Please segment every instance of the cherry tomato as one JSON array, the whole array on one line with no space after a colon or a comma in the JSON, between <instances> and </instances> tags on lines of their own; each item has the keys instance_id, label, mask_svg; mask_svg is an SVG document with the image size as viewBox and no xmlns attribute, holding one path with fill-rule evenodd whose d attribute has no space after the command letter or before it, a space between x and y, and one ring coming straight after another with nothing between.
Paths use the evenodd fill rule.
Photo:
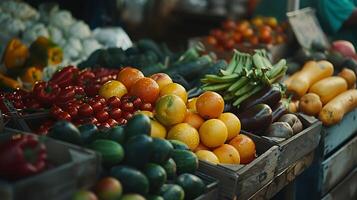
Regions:
<instances>
[{"instance_id":1,"label":"cherry tomato","mask_svg":"<svg viewBox=\"0 0 357 200\"><path fill-rule=\"evenodd\" d=\"M121 107L123 111L132 112L134 111L134 104L130 102L127 102L123 103Z\"/></svg>"},{"instance_id":2,"label":"cherry tomato","mask_svg":"<svg viewBox=\"0 0 357 200\"><path fill-rule=\"evenodd\" d=\"M86 123L95 124L99 122L97 118L93 117L89 117L91 118L88 118L82 121L84 121L84 123Z\"/></svg>"},{"instance_id":3,"label":"cherry tomato","mask_svg":"<svg viewBox=\"0 0 357 200\"><path fill-rule=\"evenodd\" d=\"M48 120L46 121L40 125L40 126L36 131L37 134L40 135L47 135L47 134L54 123L54 121L50 120Z\"/></svg>"},{"instance_id":4,"label":"cherry tomato","mask_svg":"<svg viewBox=\"0 0 357 200\"><path fill-rule=\"evenodd\" d=\"M100 124L100 128L110 128L111 126L106 122Z\"/></svg>"},{"instance_id":5,"label":"cherry tomato","mask_svg":"<svg viewBox=\"0 0 357 200\"><path fill-rule=\"evenodd\" d=\"M22 100L21 99L19 100L15 99L17 100L15 100L12 102L13 106L17 109L22 109L26 108Z\"/></svg>"},{"instance_id":6,"label":"cherry tomato","mask_svg":"<svg viewBox=\"0 0 357 200\"><path fill-rule=\"evenodd\" d=\"M242 34L240 33L236 33L238 32L234 33L232 37L234 41L234 42L239 43L242 41Z\"/></svg>"},{"instance_id":7,"label":"cherry tomato","mask_svg":"<svg viewBox=\"0 0 357 200\"><path fill-rule=\"evenodd\" d=\"M236 26L235 22L232 20L227 20L225 21L224 21L222 25L223 29L228 30L233 30Z\"/></svg>"},{"instance_id":8,"label":"cherry tomato","mask_svg":"<svg viewBox=\"0 0 357 200\"><path fill-rule=\"evenodd\" d=\"M122 117L122 112L120 108L115 108L111 110L110 115L113 119L118 120Z\"/></svg>"},{"instance_id":9,"label":"cherry tomato","mask_svg":"<svg viewBox=\"0 0 357 200\"><path fill-rule=\"evenodd\" d=\"M152 111L153 109L153 107L151 103L145 103L141 105L140 110L147 111Z\"/></svg>"},{"instance_id":10,"label":"cherry tomato","mask_svg":"<svg viewBox=\"0 0 357 200\"><path fill-rule=\"evenodd\" d=\"M133 102L133 106L137 109L139 109L141 106L143 102L142 101L140 98L135 98L135 100Z\"/></svg>"},{"instance_id":11,"label":"cherry tomato","mask_svg":"<svg viewBox=\"0 0 357 200\"><path fill-rule=\"evenodd\" d=\"M89 105L92 107L94 112L96 113L104 109L102 108L104 107L101 102L98 101L93 99L94 100L90 100L89 103Z\"/></svg>"},{"instance_id":12,"label":"cherry tomato","mask_svg":"<svg viewBox=\"0 0 357 200\"><path fill-rule=\"evenodd\" d=\"M127 122L127 120L123 118L121 118L118 120L116 121L121 125L125 125Z\"/></svg>"},{"instance_id":13,"label":"cherry tomato","mask_svg":"<svg viewBox=\"0 0 357 200\"><path fill-rule=\"evenodd\" d=\"M90 84L84 88L85 90L85 92L87 95L92 97L98 94L99 88L100 90L101 84L99 83L93 83L95 84Z\"/></svg>"},{"instance_id":14,"label":"cherry tomato","mask_svg":"<svg viewBox=\"0 0 357 200\"><path fill-rule=\"evenodd\" d=\"M116 120L112 119L109 119L105 122L107 123L111 126L110 127L116 126L118 123Z\"/></svg>"},{"instance_id":15,"label":"cherry tomato","mask_svg":"<svg viewBox=\"0 0 357 200\"><path fill-rule=\"evenodd\" d=\"M26 104L26 105L28 108L37 109L41 108L41 104L37 101L34 99L30 99Z\"/></svg>"},{"instance_id":16,"label":"cherry tomato","mask_svg":"<svg viewBox=\"0 0 357 200\"><path fill-rule=\"evenodd\" d=\"M72 118L73 118L77 117L78 113L78 110L76 106L72 105L73 106L69 106L65 109L68 113L69 114L70 114Z\"/></svg>"},{"instance_id":17,"label":"cherry tomato","mask_svg":"<svg viewBox=\"0 0 357 200\"><path fill-rule=\"evenodd\" d=\"M220 30L218 29L214 29L210 32L210 36L211 35L217 38L218 37L222 35L224 33Z\"/></svg>"},{"instance_id":18,"label":"cherry tomato","mask_svg":"<svg viewBox=\"0 0 357 200\"><path fill-rule=\"evenodd\" d=\"M80 115L84 117L89 117L93 115L93 108L88 104L84 104L80 106L79 109L79 115Z\"/></svg>"},{"instance_id":19,"label":"cherry tomato","mask_svg":"<svg viewBox=\"0 0 357 200\"><path fill-rule=\"evenodd\" d=\"M217 39L213 36L207 36L206 41L207 43L213 46L217 44Z\"/></svg>"},{"instance_id":20,"label":"cherry tomato","mask_svg":"<svg viewBox=\"0 0 357 200\"><path fill-rule=\"evenodd\" d=\"M119 108L121 105L121 100L120 98L116 96L114 96L110 97L107 101L107 104L112 108Z\"/></svg>"},{"instance_id":21,"label":"cherry tomato","mask_svg":"<svg viewBox=\"0 0 357 200\"><path fill-rule=\"evenodd\" d=\"M234 47L235 43L233 39L228 39L230 40L225 41L224 48L228 50L232 50Z\"/></svg>"},{"instance_id":22,"label":"cherry tomato","mask_svg":"<svg viewBox=\"0 0 357 200\"><path fill-rule=\"evenodd\" d=\"M71 121L72 118L71 117L67 112L63 111L61 112L59 112L56 116L56 117L58 120L62 120Z\"/></svg>"},{"instance_id":23,"label":"cherry tomato","mask_svg":"<svg viewBox=\"0 0 357 200\"><path fill-rule=\"evenodd\" d=\"M50 114L55 117L56 116L61 112L63 111L61 108L56 105L53 105L50 110Z\"/></svg>"},{"instance_id":24,"label":"cherry tomato","mask_svg":"<svg viewBox=\"0 0 357 200\"><path fill-rule=\"evenodd\" d=\"M106 101L105 98L102 97L98 95L96 95L94 99L101 103L102 105L106 105Z\"/></svg>"},{"instance_id":25,"label":"cherry tomato","mask_svg":"<svg viewBox=\"0 0 357 200\"><path fill-rule=\"evenodd\" d=\"M96 114L96 118L97 118L99 122L104 122L108 120L109 119L109 115L107 111L102 111L104 110L100 111L97 113Z\"/></svg>"},{"instance_id":26,"label":"cherry tomato","mask_svg":"<svg viewBox=\"0 0 357 200\"><path fill-rule=\"evenodd\" d=\"M134 115L130 112L124 111L122 115L124 119L128 120Z\"/></svg>"}]
</instances>

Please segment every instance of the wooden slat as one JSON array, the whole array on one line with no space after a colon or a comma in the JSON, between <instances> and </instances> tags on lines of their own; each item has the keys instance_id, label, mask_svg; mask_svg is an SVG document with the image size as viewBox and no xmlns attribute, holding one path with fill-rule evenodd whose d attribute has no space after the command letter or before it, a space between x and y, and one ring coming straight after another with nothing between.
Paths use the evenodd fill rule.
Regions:
<instances>
[{"instance_id":1,"label":"wooden slat","mask_svg":"<svg viewBox=\"0 0 357 200\"><path fill-rule=\"evenodd\" d=\"M322 196L324 195L335 186L352 170L357 166L357 136L350 141L326 160L322 162L322 179L321 190Z\"/></svg>"},{"instance_id":2,"label":"wooden slat","mask_svg":"<svg viewBox=\"0 0 357 200\"><path fill-rule=\"evenodd\" d=\"M287 185L290 183L299 175L310 166L313 160L314 156L314 152L311 152L303 157L287 168L281 173L277 175L277 177L267 184L260 190L250 197L247 199L257 200L270 199L273 197Z\"/></svg>"},{"instance_id":3,"label":"wooden slat","mask_svg":"<svg viewBox=\"0 0 357 200\"><path fill-rule=\"evenodd\" d=\"M301 158L308 153L314 150L318 146L320 139L321 135L320 134L322 126L321 122L314 120L312 121L303 115L298 115L303 124L305 128L304 130L290 138L278 144L281 150L278 163L277 172L278 173L282 172L286 168Z\"/></svg>"},{"instance_id":4,"label":"wooden slat","mask_svg":"<svg viewBox=\"0 0 357 200\"><path fill-rule=\"evenodd\" d=\"M327 194L326 194L322 200L340 200L357 199L357 168L355 168L349 175Z\"/></svg>"},{"instance_id":5,"label":"wooden slat","mask_svg":"<svg viewBox=\"0 0 357 200\"><path fill-rule=\"evenodd\" d=\"M342 145L357 132L357 108L355 109L344 116L343 120L339 123L333 126L329 127L324 127L321 134L322 134L323 153L323 157L325 158L334 151L338 149Z\"/></svg>"}]
</instances>

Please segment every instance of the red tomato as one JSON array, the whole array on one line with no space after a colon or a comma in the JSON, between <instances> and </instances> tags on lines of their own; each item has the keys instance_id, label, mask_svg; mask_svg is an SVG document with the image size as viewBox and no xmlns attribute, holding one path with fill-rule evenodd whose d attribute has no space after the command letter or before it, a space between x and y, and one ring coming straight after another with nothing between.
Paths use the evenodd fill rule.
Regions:
<instances>
[{"instance_id":1,"label":"red tomato","mask_svg":"<svg viewBox=\"0 0 357 200\"><path fill-rule=\"evenodd\" d=\"M102 105L106 105L106 99L98 95L96 95L94 99L102 104Z\"/></svg>"},{"instance_id":2,"label":"red tomato","mask_svg":"<svg viewBox=\"0 0 357 200\"><path fill-rule=\"evenodd\" d=\"M80 115L84 117L89 117L93 115L93 108L88 104L84 104L80 106L79 109L79 115Z\"/></svg>"},{"instance_id":3,"label":"red tomato","mask_svg":"<svg viewBox=\"0 0 357 200\"><path fill-rule=\"evenodd\" d=\"M99 122L104 122L108 120L109 119L109 115L107 111L102 111L104 110L97 112L96 117L97 118Z\"/></svg>"},{"instance_id":4,"label":"red tomato","mask_svg":"<svg viewBox=\"0 0 357 200\"><path fill-rule=\"evenodd\" d=\"M108 105L112 108L119 108L121 105L121 100L120 98L116 96L114 96L110 97L107 101L107 105Z\"/></svg>"},{"instance_id":5,"label":"red tomato","mask_svg":"<svg viewBox=\"0 0 357 200\"><path fill-rule=\"evenodd\" d=\"M217 44L217 39L213 36L207 36L206 41L207 43L213 46Z\"/></svg>"},{"instance_id":6,"label":"red tomato","mask_svg":"<svg viewBox=\"0 0 357 200\"><path fill-rule=\"evenodd\" d=\"M110 115L113 119L118 120L122 117L122 112L120 108L115 108L111 110Z\"/></svg>"},{"instance_id":7,"label":"red tomato","mask_svg":"<svg viewBox=\"0 0 357 200\"><path fill-rule=\"evenodd\" d=\"M136 98L133 102L133 106L138 109L140 108L143 102L142 101L140 98Z\"/></svg>"},{"instance_id":8,"label":"red tomato","mask_svg":"<svg viewBox=\"0 0 357 200\"><path fill-rule=\"evenodd\" d=\"M116 121L121 125L125 125L127 122L127 120L123 118L121 118L118 120Z\"/></svg>"},{"instance_id":9,"label":"red tomato","mask_svg":"<svg viewBox=\"0 0 357 200\"><path fill-rule=\"evenodd\" d=\"M115 120L113 119L109 119L105 122L107 123L112 127L117 125L119 123Z\"/></svg>"},{"instance_id":10,"label":"red tomato","mask_svg":"<svg viewBox=\"0 0 357 200\"><path fill-rule=\"evenodd\" d=\"M54 105L51 107L50 114L55 117L56 116L61 112L63 111L61 108L56 105Z\"/></svg>"},{"instance_id":11,"label":"red tomato","mask_svg":"<svg viewBox=\"0 0 357 200\"><path fill-rule=\"evenodd\" d=\"M100 125L101 128L110 128L111 126L106 122L102 123Z\"/></svg>"},{"instance_id":12,"label":"red tomato","mask_svg":"<svg viewBox=\"0 0 357 200\"><path fill-rule=\"evenodd\" d=\"M88 118L84 120L83 121L83 122L88 123L94 124L98 123L98 119L94 117L89 117L91 118Z\"/></svg>"},{"instance_id":13,"label":"red tomato","mask_svg":"<svg viewBox=\"0 0 357 200\"><path fill-rule=\"evenodd\" d=\"M235 29L236 25L236 23L232 20L228 20L224 21L222 25L223 29L227 30L231 30Z\"/></svg>"},{"instance_id":14,"label":"red tomato","mask_svg":"<svg viewBox=\"0 0 357 200\"><path fill-rule=\"evenodd\" d=\"M56 117L58 120L62 120L71 121L72 118L71 117L67 112L63 111L61 112L59 112L56 116Z\"/></svg>"},{"instance_id":15,"label":"red tomato","mask_svg":"<svg viewBox=\"0 0 357 200\"><path fill-rule=\"evenodd\" d=\"M127 103L123 103L123 105L121 107L123 111L132 112L134 111L134 104L130 102L125 102Z\"/></svg>"},{"instance_id":16,"label":"red tomato","mask_svg":"<svg viewBox=\"0 0 357 200\"><path fill-rule=\"evenodd\" d=\"M65 109L68 113L69 114L70 114L72 118L75 118L78 114L78 110L76 106L72 105L73 106L67 106L69 107Z\"/></svg>"},{"instance_id":17,"label":"red tomato","mask_svg":"<svg viewBox=\"0 0 357 200\"><path fill-rule=\"evenodd\" d=\"M124 119L128 120L134 115L132 113L125 111L124 111L122 115Z\"/></svg>"},{"instance_id":18,"label":"red tomato","mask_svg":"<svg viewBox=\"0 0 357 200\"><path fill-rule=\"evenodd\" d=\"M93 99L93 100L90 101L89 104L93 109L94 112L96 113L104 109L102 108L104 107L102 103L99 101Z\"/></svg>"}]
</instances>

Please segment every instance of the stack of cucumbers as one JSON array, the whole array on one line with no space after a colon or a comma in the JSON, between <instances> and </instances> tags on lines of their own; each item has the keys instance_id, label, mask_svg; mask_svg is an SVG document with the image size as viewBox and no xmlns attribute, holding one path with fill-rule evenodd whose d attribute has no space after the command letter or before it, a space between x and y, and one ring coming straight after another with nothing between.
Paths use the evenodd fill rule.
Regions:
<instances>
[{"instance_id":1,"label":"stack of cucumbers","mask_svg":"<svg viewBox=\"0 0 357 200\"><path fill-rule=\"evenodd\" d=\"M266 87L274 83L284 76L287 69L286 62L284 58L274 65L270 62L267 54L265 50L255 50L253 55L235 50L233 58L226 68L227 69L221 70L215 74L207 74L201 80L202 84L202 89L206 91L215 91L221 93L226 101L231 101L234 106L239 107L242 102Z\"/></svg>"},{"instance_id":2,"label":"stack of cucumbers","mask_svg":"<svg viewBox=\"0 0 357 200\"><path fill-rule=\"evenodd\" d=\"M154 138L150 137L151 129L151 124L150 120L146 115L140 114L135 114L128 122L125 126L117 126L112 128L100 130L93 124L82 125L77 128L69 122L61 121L56 123L49 134L50 137L63 140L81 145L89 148L101 154L102 158L102 163L105 175L115 178L121 182L124 194L136 194L149 199L159 200L164 199L175 200L194 199L203 194L206 190L206 186L202 179L195 175L198 165L198 159L194 153L190 151L186 144L179 141Z\"/></svg>"}]
</instances>

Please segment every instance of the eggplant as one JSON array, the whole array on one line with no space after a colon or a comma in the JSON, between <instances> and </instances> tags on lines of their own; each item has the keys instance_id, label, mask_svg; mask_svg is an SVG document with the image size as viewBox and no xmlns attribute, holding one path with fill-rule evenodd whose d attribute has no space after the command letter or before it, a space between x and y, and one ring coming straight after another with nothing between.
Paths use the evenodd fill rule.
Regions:
<instances>
[{"instance_id":1,"label":"eggplant","mask_svg":"<svg viewBox=\"0 0 357 200\"><path fill-rule=\"evenodd\" d=\"M283 115L288 113L288 109L286 105L284 103L280 102L271 110L273 110L272 113L272 121L275 122L282 116L283 116Z\"/></svg>"},{"instance_id":2,"label":"eggplant","mask_svg":"<svg viewBox=\"0 0 357 200\"><path fill-rule=\"evenodd\" d=\"M277 86L273 86L271 87L267 87L262 90L254 95L253 95L244 101L240 104L240 110L243 111L248 109L258 104L266 104L270 106L270 107L274 107L278 104L282 97L280 88Z\"/></svg>"},{"instance_id":3,"label":"eggplant","mask_svg":"<svg viewBox=\"0 0 357 200\"><path fill-rule=\"evenodd\" d=\"M271 125L272 121L272 109L266 104L258 104L241 113L236 113L241 122L242 129L256 134L258 135L262 135L267 128Z\"/></svg>"},{"instance_id":4,"label":"eggplant","mask_svg":"<svg viewBox=\"0 0 357 200\"><path fill-rule=\"evenodd\" d=\"M293 136L293 131L289 124L286 122L275 122L270 126L265 135L265 136L272 137L285 138L285 139L289 138Z\"/></svg>"}]
</instances>

